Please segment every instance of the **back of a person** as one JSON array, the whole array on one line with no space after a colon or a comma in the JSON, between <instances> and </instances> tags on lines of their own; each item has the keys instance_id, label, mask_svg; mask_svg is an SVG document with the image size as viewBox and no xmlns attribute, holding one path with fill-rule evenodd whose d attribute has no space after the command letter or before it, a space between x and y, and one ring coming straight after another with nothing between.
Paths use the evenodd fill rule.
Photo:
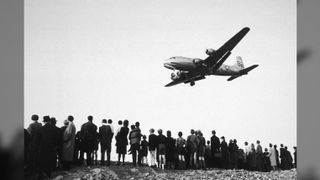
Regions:
<instances>
[{"instance_id":1,"label":"back of a person","mask_svg":"<svg viewBox=\"0 0 320 180\"><path fill-rule=\"evenodd\" d=\"M129 136L130 140L130 144L139 144L140 142L140 131L137 129L133 129L130 133L130 138Z\"/></svg>"},{"instance_id":2,"label":"back of a person","mask_svg":"<svg viewBox=\"0 0 320 180\"><path fill-rule=\"evenodd\" d=\"M184 141L186 140L181 137L178 137L176 141L177 143L177 148L179 149L184 147L186 142Z\"/></svg>"},{"instance_id":3,"label":"back of a person","mask_svg":"<svg viewBox=\"0 0 320 180\"><path fill-rule=\"evenodd\" d=\"M198 137L196 135L192 134L193 135L189 135L188 138L188 147L190 152L192 153L196 152L196 151L198 147Z\"/></svg>"},{"instance_id":4,"label":"back of a person","mask_svg":"<svg viewBox=\"0 0 320 180\"><path fill-rule=\"evenodd\" d=\"M37 138L38 142L37 144L40 146L40 151L45 153L46 152L53 152L55 151L55 147L58 145L59 139L59 134L57 134L57 132L54 127L48 124L47 124L43 126L38 130Z\"/></svg>"},{"instance_id":5,"label":"back of a person","mask_svg":"<svg viewBox=\"0 0 320 180\"><path fill-rule=\"evenodd\" d=\"M149 138L149 150L155 150L157 146L157 136L154 134L150 134L148 140Z\"/></svg>"},{"instance_id":6,"label":"back of a person","mask_svg":"<svg viewBox=\"0 0 320 180\"><path fill-rule=\"evenodd\" d=\"M112 139L112 131L110 126L108 125L105 125L101 126L99 131L100 135L100 142L111 143Z\"/></svg>"},{"instance_id":7,"label":"back of a person","mask_svg":"<svg viewBox=\"0 0 320 180\"><path fill-rule=\"evenodd\" d=\"M84 140L93 141L95 139L96 131L96 127L93 123L89 122L88 122L84 124L83 125L81 129L82 139Z\"/></svg>"}]
</instances>

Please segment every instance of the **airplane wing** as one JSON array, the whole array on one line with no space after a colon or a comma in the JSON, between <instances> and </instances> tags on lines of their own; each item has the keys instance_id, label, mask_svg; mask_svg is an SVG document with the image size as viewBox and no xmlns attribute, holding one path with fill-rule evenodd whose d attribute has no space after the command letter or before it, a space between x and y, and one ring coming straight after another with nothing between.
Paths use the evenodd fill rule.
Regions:
<instances>
[{"instance_id":1,"label":"airplane wing","mask_svg":"<svg viewBox=\"0 0 320 180\"><path fill-rule=\"evenodd\" d=\"M205 79L205 76L198 76L194 77L186 79L181 79L175 80L171 82L164 86L167 87L168 87L182 83L186 83L184 84L194 82L200 80Z\"/></svg>"},{"instance_id":2,"label":"airplane wing","mask_svg":"<svg viewBox=\"0 0 320 180\"><path fill-rule=\"evenodd\" d=\"M213 56L209 56L209 57L205 59L205 63L210 67L212 67L218 63L219 63L219 60L229 51L230 53L233 49L248 32L249 32L250 28L246 27L241 30L224 44L217 50Z\"/></svg>"},{"instance_id":3,"label":"airplane wing","mask_svg":"<svg viewBox=\"0 0 320 180\"><path fill-rule=\"evenodd\" d=\"M176 85L184 82L186 80L175 80L165 85L165 87L168 87Z\"/></svg>"},{"instance_id":4,"label":"airplane wing","mask_svg":"<svg viewBox=\"0 0 320 180\"><path fill-rule=\"evenodd\" d=\"M227 79L227 81L231 81L241 76L242 75L235 75L231 76L231 77Z\"/></svg>"},{"instance_id":5,"label":"airplane wing","mask_svg":"<svg viewBox=\"0 0 320 180\"><path fill-rule=\"evenodd\" d=\"M259 66L257 65L253 65L240 71L240 73L244 73L245 74L257 67Z\"/></svg>"}]
</instances>

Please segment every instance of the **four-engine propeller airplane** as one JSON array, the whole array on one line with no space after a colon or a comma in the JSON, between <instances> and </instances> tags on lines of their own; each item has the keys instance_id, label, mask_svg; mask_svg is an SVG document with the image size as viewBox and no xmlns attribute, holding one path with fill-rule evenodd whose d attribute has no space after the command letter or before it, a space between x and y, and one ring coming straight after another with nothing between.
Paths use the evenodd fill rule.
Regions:
<instances>
[{"instance_id":1,"label":"four-engine propeller airplane","mask_svg":"<svg viewBox=\"0 0 320 180\"><path fill-rule=\"evenodd\" d=\"M247 26L241 30L228 41L217 50L209 49L206 50L206 54L210 56L203 60L198 58L190 58L179 56L172 57L166 60L163 67L173 70L171 77L173 81L164 86L167 87L172 86L181 83L190 83L191 86L195 85L195 81L205 79L205 76L209 75L213 75L230 76L227 81L230 81L248 73L250 71L259 66L257 65L253 65L245 69L241 57L237 55L237 63L231 66L223 64L226 59L230 56L232 50L249 31L250 30Z\"/></svg>"}]
</instances>

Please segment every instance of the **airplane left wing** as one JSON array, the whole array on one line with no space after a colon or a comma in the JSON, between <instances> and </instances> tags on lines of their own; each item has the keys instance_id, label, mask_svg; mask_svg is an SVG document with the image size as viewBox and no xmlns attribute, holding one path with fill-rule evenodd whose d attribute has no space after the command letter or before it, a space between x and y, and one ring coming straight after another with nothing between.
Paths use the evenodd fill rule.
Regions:
<instances>
[{"instance_id":1,"label":"airplane left wing","mask_svg":"<svg viewBox=\"0 0 320 180\"><path fill-rule=\"evenodd\" d=\"M231 52L235 46L239 43L244 36L249 32L250 28L246 27L241 30L224 44L213 54L215 55L209 56L209 57L205 59L205 63L210 67L212 67L218 63L219 63L219 61L227 52Z\"/></svg>"},{"instance_id":2,"label":"airplane left wing","mask_svg":"<svg viewBox=\"0 0 320 180\"><path fill-rule=\"evenodd\" d=\"M175 80L165 85L165 87L168 87L176 85L184 82L186 80Z\"/></svg>"},{"instance_id":3,"label":"airplane left wing","mask_svg":"<svg viewBox=\"0 0 320 180\"><path fill-rule=\"evenodd\" d=\"M200 80L205 79L205 76L196 76L191 78L185 79L181 79L175 80L171 82L164 86L167 87L168 87L182 83L189 83L193 82L194 83L196 81Z\"/></svg>"}]
</instances>

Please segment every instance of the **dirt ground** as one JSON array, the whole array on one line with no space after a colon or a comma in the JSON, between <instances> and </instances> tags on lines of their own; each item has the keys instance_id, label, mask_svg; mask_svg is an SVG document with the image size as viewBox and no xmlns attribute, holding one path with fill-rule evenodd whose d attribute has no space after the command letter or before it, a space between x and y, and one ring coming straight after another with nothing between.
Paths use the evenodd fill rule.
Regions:
<instances>
[{"instance_id":1,"label":"dirt ground","mask_svg":"<svg viewBox=\"0 0 320 180\"><path fill-rule=\"evenodd\" d=\"M215 179L220 180L247 180L251 179L268 180L290 180L297 179L297 174L296 169L289 170L283 171L261 172L241 170L226 170L218 169L196 170L164 170L156 168L144 167L135 167L129 164L128 165L122 166L110 165L112 166L101 166L79 167L75 167L68 171L60 171L54 172L52 178L55 180L102 180L106 179L115 180L171 180L175 179L188 180L196 180L200 179L207 180L211 180Z\"/></svg>"}]
</instances>

